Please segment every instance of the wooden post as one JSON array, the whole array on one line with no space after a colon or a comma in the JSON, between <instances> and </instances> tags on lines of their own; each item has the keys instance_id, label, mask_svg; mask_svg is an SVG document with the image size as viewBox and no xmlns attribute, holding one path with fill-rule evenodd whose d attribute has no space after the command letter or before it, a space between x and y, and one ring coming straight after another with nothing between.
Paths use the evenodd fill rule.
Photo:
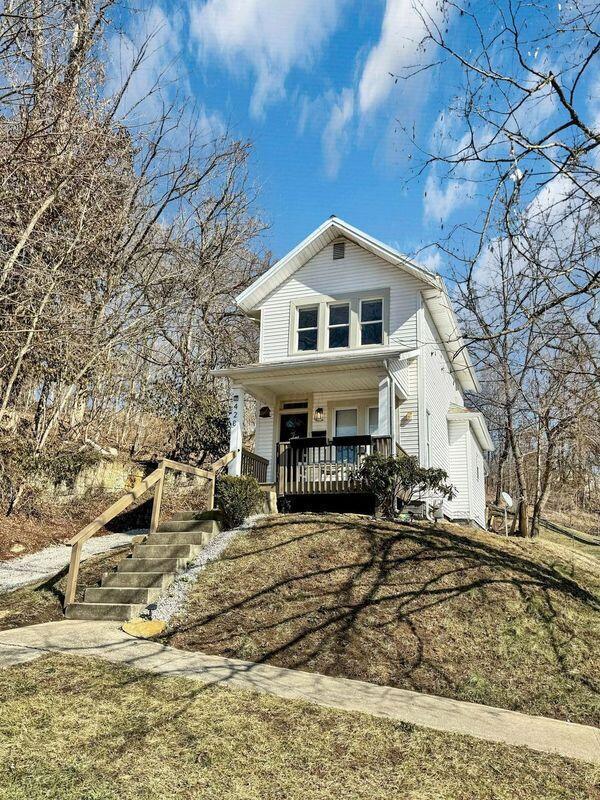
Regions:
<instances>
[{"instance_id":1,"label":"wooden post","mask_svg":"<svg viewBox=\"0 0 600 800\"><path fill-rule=\"evenodd\" d=\"M165 464L162 460L160 466L161 473L160 477L156 485L153 502L150 528L149 532L154 533L158 530L159 523L165 475Z\"/></svg>"},{"instance_id":2,"label":"wooden post","mask_svg":"<svg viewBox=\"0 0 600 800\"><path fill-rule=\"evenodd\" d=\"M83 542L81 541L73 545L72 544L70 564L64 601L64 605L65 607L73 603L75 599L76 590L79 568Z\"/></svg>"},{"instance_id":3,"label":"wooden post","mask_svg":"<svg viewBox=\"0 0 600 800\"><path fill-rule=\"evenodd\" d=\"M211 511L214 509L215 495L216 475L214 472L212 476L209 483L208 500L208 510Z\"/></svg>"}]
</instances>

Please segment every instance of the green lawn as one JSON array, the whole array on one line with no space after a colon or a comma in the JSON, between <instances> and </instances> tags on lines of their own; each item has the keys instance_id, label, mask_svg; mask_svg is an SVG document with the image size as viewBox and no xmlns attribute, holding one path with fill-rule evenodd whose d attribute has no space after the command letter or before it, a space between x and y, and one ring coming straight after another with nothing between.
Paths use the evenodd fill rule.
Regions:
<instances>
[{"instance_id":1,"label":"green lawn","mask_svg":"<svg viewBox=\"0 0 600 800\"><path fill-rule=\"evenodd\" d=\"M184 679L164 678L91 659L50 656L0 672L0 798L10 800L160 800L170 798L224 800L434 800L509 800L597 798L598 770L588 765L557 757L408 726L352 713L338 712L299 702L222 688L208 688Z\"/></svg>"},{"instance_id":2,"label":"green lawn","mask_svg":"<svg viewBox=\"0 0 600 800\"><path fill-rule=\"evenodd\" d=\"M235 539L223 556L201 574L191 593L187 608L164 640L176 647L394 686L595 725L600 725L600 625L599 574L569 560L568 551L540 543L506 538L458 525L393 524L351 515L282 515L263 520L250 532Z\"/></svg>"}]
</instances>

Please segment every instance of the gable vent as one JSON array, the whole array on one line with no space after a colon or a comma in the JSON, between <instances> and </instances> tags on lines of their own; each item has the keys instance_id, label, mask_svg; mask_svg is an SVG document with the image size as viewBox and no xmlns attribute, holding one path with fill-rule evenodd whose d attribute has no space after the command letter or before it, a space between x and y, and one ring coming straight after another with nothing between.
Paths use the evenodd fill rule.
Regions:
<instances>
[{"instance_id":1,"label":"gable vent","mask_svg":"<svg viewBox=\"0 0 600 800\"><path fill-rule=\"evenodd\" d=\"M333 245L333 260L343 259L345 256L345 242L335 242Z\"/></svg>"}]
</instances>

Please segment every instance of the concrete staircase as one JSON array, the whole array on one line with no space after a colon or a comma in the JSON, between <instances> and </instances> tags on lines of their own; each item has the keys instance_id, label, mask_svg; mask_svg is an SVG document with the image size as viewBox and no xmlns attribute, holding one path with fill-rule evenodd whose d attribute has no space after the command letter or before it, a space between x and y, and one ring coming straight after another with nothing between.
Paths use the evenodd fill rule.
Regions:
<instances>
[{"instance_id":1,"label":"concrete staircase","mask_svg":"<svg viewBox=\"0 0 600 800\"><path fill-rule=\"evenodd\" d=\"M105 573L100 587L86 588L83 602L68 605L64 614L68 619L91 620L127 620L139 615L144 608L157 600L173 580L176 573L184 568L220 530L217 512L178 512L170 521L160 524L156 533L149 534L143 543L134 545L132 555L123 559L118 565L117 572Z\"/></svg>"}]
</instances>

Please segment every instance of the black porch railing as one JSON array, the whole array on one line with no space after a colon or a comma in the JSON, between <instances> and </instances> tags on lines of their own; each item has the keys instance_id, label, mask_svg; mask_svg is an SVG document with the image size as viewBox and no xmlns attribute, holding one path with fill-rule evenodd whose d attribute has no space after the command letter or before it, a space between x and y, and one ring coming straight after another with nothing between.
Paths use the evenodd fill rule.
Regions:
<instances>
[{"instance_id":1,"label":"black porch railing","mask_svg":"<svg viewBox=\"0 0 600 800\"><path fill-rule=\"evenodd\" d=\"M269 460L265 458L245 449L242 449L241 470L241 475L253 476L260 483L266 483L267 479L267 471Z\"/></svg>"},{"instance_id":2,"label":"black porch railing","mask_svg":"<svg viewBox=\"0 0 600 800\"><path fill-rule=\"evenodd\" d=\"M360 490L358 474L365 457L375 452L380 452L387 455L392 455L392 438L388 436L349 436L330 439L314 437L310 438L294 439L277 445L277 490L279 495L293 494L334 493L354 492Z\"/></svg>"}]
</instances>

